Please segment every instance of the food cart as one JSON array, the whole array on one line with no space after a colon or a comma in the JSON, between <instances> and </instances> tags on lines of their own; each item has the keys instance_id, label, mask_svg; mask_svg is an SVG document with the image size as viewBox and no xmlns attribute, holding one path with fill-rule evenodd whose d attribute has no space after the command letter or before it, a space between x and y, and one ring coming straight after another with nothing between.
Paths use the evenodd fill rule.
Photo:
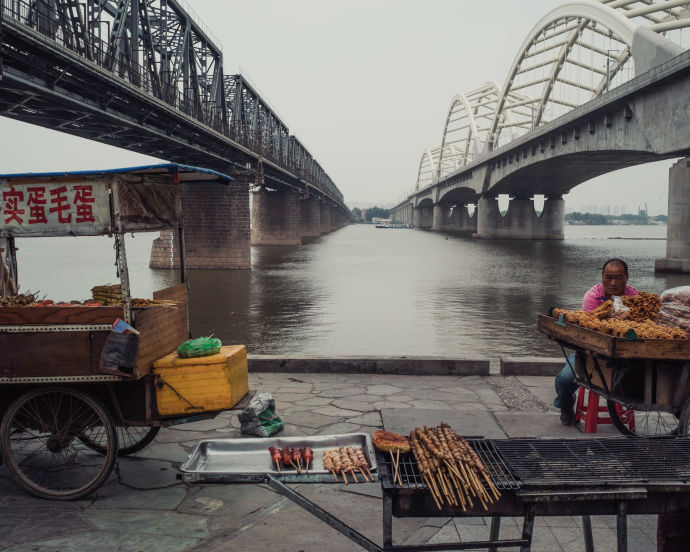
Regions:
<instances>
[{"instance_id":1,"label":"food cart","mask_svg":"<svg viewBox=\"0 0 690 552\"><path fill-rule=\"evenodd\" d=\"M606 399L610 416L615 427L625 435L656 437L677 435L687 437L690 424L690 340L640 339L632 333L623 337L617 337L565 322L562 318L540 315L538 319L538 329L565 348L573 349L576 353L574 371L578 385L584 387Z\"/></svg>"},{"instance_id":2,"label":"food cart","mask_svg":"<svg viewBox=\"0 0 690 552\"><path fill-rule=\"evenodd\" d=\"M0 305L0 452L14 480L32 494L49 499L77 499L90 493L105 481L118 457L140 450L151 442L161 426L217 415L219 409L196 407L162 415L157 406L157 395L170 385L152 369L154 362L170 353L189 337L182 226L182 182L205 180L229 183L233 178L214 171L174 164L102 171L13 175L0 175L0 264L6 285L4 295L22 299ZM105 235L114 237L117 274L121 288L121 301L111 306L90 301L85 304L52 304L18 294L17 239L36 237ZM135 300L131 298L124 233L173 229L179 239L180 284L154 292L151 300ZM138 336L138 351L128 371L106 369L100 360L117 318L134 328Z\"/></svg>"}]
</instances>

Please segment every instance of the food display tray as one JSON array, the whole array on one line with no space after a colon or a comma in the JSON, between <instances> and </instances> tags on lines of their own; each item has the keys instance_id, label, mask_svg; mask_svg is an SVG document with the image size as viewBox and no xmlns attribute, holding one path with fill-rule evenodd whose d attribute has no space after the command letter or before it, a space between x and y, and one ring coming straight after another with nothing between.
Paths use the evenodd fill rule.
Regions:
<instances>
[{"instance_id":1,"label":"food display tray","mask_svg":"<svg viewBox=\"0 0 690 552\"><path fill-rule=\"evenodd\" d=\"M690 358L690 340L642 339L631 340L613 336L575 325L560 322L550 316L538 315L538 330L568 347L585 349L610 359L652 359L673 361L678 360L685 361Z\"/></svg>"},{"instance_id":2,"label":"food display tray","mask_svg":"<svg viewBox=\"0 0 690 552\"><path fill-rule=\"evenodd\" d=\"M194 448L180 469L180 479L189 482L225 483L259 483L264 481L267 474L285 483L343 483L342 479L335 480L332 474L323 467L323 450L348 446L361 447L367 457L374 480L378 480L376 459L370 436L364 433L352 433L348 434L261 438L219 439L201 440ZM315 456L308 473L299 474L294 468L281 466L280 474L267 448L271 446L281 449L286 446L293 448L311 447ZM360 482L365 482L363 476L357 471L357 477Z\"/></svg>"}]
</instances>

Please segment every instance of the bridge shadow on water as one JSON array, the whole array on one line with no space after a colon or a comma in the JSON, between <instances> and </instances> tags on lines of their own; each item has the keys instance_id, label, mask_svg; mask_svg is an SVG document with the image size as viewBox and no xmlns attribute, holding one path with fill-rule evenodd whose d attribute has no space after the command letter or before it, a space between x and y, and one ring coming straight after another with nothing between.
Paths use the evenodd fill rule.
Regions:
<instances>
[{"instance_id":1,"label":"bridge shadow on water","mask_svg":"<svg viewBox=\"0 0 690 552\"><path fill-rule=\"evenodd\" d=\"M304 253L300 247L277 246L265 246L252 248L252 270L188 270L188 279L190 283L190 329L193 336L213 334L227 344L246 344L249 351L270 350L275 346L283 353L300 350L301 333L310 326L308 319L316 301L314 289L308 273L297 268L305 262Z\"/></svg>"}]
</instances>

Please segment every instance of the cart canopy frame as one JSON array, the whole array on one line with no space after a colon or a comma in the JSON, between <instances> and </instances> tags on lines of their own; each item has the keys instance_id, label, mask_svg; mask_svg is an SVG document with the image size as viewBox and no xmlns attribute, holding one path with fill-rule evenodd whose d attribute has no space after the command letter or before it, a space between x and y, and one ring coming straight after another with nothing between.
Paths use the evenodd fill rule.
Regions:
<instances>
[{"instance_id":1,"label":"cart canopy frame","mask_svg":"<svg viewBox=\"0 0 690 552\"><path fill-rule=\"evenodd\" d=\"M227 184L235 180L231 176L208 169L174 163L101 170L33 173L0 174L0 267L18 287L18 274L15 238L34 237L96 236L101 235L115 236L117 275L121 279L125 322L131 323L131 302L124 234L177 229L180 245L181 281L185 282L182 198L182 183L218 182Z\"/></svg>"}]
</instances>

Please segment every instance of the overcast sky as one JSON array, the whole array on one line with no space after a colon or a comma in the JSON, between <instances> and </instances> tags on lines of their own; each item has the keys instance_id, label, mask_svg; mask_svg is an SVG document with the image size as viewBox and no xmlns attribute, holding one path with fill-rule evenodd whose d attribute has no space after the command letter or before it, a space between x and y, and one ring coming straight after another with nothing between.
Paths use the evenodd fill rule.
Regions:
<instances>
[{"instance_id":1,"label":"overcast sky","mask_svg":"<svg viewBox=\"0 0 690 552\"><path fill-rule=\"evenodd\" d=\"M496 0L480 2L465 0L245 0L196 0L189 2L204 23L222 43L226 75L242 69L340 188L348 204L385 204L395 202L414 187L422 149L439 145L449 103L455 93L470 91L491 80L502 86L518 49L535 23L546 13L563 2L556 0ZM154 159L0 117L0 172L110 168L150 162ZM666 213L669 160L609 174L581 185L565 196L567 208L580 208L589 204L626 205L630 210L647 202L651 214Z\"/></svg>"}]
</instances>

